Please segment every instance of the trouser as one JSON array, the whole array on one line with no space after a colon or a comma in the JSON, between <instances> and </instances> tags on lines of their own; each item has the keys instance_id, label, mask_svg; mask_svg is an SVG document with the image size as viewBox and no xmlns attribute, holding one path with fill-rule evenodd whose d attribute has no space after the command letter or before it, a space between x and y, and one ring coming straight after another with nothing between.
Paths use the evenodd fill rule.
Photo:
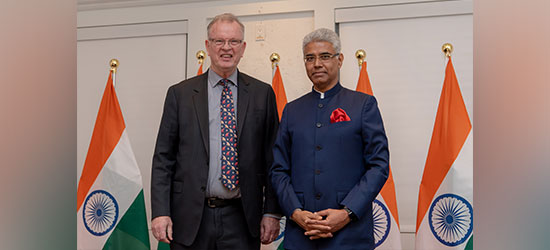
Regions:
<instances>
[{"instance_id":1,"label":"trouser","mask_svg":"<svg viewBox=\"0 0 550 250\"><path fill-rule=\"evenodd\" d=\"M222 207L209 207L205 204L203 211L202 219L198 233L192 245L188 246L172 241L170 245L171 250L247 250L260 250L260 241L259 237L254 238L250 235L245 217L244 211L240 202Z\"/></svg>"}]
</instances>

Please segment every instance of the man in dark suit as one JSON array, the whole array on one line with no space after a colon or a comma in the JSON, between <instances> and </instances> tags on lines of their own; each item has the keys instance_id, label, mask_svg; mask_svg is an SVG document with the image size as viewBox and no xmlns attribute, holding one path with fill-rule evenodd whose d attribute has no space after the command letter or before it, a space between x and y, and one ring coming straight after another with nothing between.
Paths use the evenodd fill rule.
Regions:
<instances>
[{"instance_id":1,"label":"man in dark suit","mask_svg":"<svg viewBox=\"0 0 550 250\"><path fill-rule=\"evenodd\" d=\"M272 148L278 125L278 117L274 92L270 86L237 70L237 66L245 50L244 26L234 15L226 13L216 16L208 26L208 40L204 41L211 61L211 67L206 73L171 86L168 90L153 159L151 183L152 225L153 236L160 241L171 243L171 249L260 249L260 243L269 244L277 237L279 230L278 204L269 181L267 172L272 162Z\"/></svg>"},{"instance_id":2,"label":"man in dark suit","mask_svg":"<svg viewBox=\"0 0 550 250\"><path fill-rule=\"evenodd\" d=\"M327 29L318 29L307 35L303 42L303 52L307 74L313 85L311 92L286 105L282 117L274 149L274 163L270 171L270 176L284 215L291 219L286 222L284 249L374 249L372 203L386 181L389 167L388 143L375 97L341 87L338 78L338 73L343 61L343 56L340 52L340 41L335 32Z\"/></svg>"}]
</instances>

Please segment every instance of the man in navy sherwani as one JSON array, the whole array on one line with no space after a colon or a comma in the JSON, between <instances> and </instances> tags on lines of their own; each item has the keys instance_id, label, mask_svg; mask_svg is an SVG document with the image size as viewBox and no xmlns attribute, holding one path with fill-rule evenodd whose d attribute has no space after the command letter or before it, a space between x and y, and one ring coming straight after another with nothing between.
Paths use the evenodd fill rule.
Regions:
<instances>
[{"instance_id":1,"label":"man in navy sherwani","mask_svg":"<svg viewBox=\"0 0 550 250\"><path fill-rule=\"evenodd\" d=\"M376 100L373 96L347 89L339 84L338 73L344 58L341 52L340 40L335 32L323 28L314 31L303 38L303 53L307 74L313 85L312 91L294 101L287 104L284 110L274 149L274 163L270 171L270 176L280 204L285 216L290 219L286 222L284 249L374 249L372 203L387 179L389 166L389 155L387 139Z\"/></svg>"}]
</instances>

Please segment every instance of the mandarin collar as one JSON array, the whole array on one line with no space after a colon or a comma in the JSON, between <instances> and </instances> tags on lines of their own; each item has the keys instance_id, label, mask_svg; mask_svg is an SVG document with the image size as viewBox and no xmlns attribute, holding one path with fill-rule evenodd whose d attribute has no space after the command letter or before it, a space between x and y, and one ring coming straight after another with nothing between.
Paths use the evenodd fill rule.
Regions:
<instances>
[{"instance_id":1,"label":"mandarin collar","mask_svg":"<svg viewBox=\"0 0 550 250\"><path fill-rule=\"evenodd\" d=\"M324 93L324 98L322 99L329 98L335 95L343 88L340 83L341 82L337 82L337 84L329 90L325 92ZM322 97L321 96L321 93L314 89L313 85L312 87L312 93L318 98Z\"/></svg>"}]
</instances>

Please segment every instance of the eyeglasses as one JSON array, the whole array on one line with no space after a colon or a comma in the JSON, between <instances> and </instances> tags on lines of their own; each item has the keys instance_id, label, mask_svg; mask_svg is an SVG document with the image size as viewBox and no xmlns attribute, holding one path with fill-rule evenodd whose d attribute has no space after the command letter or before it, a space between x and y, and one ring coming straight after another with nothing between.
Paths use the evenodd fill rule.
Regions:
<instances>
[{"instance_id":1,"label":"eyeglasses","mask_svg":"<svg viewBox=\"0 0 550 250\"><path fill-rule=\"evenodd\" d=\"M305 56L304 55L304 59L305 63L314 63L318 57L321 61L322 62L326 62L333 58L334 57L338 56L340 53L331 54L329 53L322 53L318 55L319 56L309 54Z\"/></svg>"},{"instance_id":2,"label":"eyeglasses","mask_svg":"<svg viewBox=\"0 0 550 250\"><path fill-rule=\"evenodd\" d=\"M216 39L209 39L215 46L220 47L224 46L226 43L229 44L230 47L236 47L240 45L243 41L243 40L232 39L228 40Z\"/></svg>"}]
</instances>

